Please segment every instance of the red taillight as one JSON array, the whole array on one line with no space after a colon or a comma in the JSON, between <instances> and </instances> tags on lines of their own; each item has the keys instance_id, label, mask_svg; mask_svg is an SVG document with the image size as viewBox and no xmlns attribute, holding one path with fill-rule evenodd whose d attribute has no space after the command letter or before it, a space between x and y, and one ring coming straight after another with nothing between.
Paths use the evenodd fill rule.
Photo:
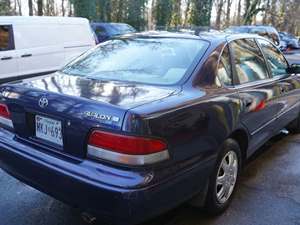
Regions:
<instances>
[{"instance_id":1,"label":"red taillight","mask_svg":"<svg viewBox=\"0 0 300 225\"><path fill-rule=\"evenodd\" d=\"M0 102L0 124L4 125L8 127L13 128L13 123L11 119L11 115L9 110L7 106L8 105L6 105L2 103L2 105Z\"/></svg>"},{"instance_id":2,"label":"red taillight","mask_svg":"<svg viewBox=\"0 0 300 225\"><path fill-rule=\"evenodd\" d=\"M10 119L10 113L7 106L4 104L0 104L0 117L7 118L5 119Z\"/></svg>"},{"instance_id":3,"label":"red taillight","mask_svg":"<svg viewBox=\"0 0 300 225\"><path fill-rule=\"evenodd\" d=\"M88 144L95 147L123 154L130 155L147 155L161 152L167 149L166 143L161 140L157 139L147 138L141 137L137 137L122 135L101 131L93 131L89 138Z\"/></svg>"}]
</instances>

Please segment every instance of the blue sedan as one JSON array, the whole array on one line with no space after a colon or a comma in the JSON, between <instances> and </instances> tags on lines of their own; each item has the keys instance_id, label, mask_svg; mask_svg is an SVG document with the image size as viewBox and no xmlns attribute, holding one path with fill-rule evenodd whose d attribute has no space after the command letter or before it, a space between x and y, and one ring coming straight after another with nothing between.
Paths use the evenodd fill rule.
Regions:
<instances>
[{"instance_id":1,"label":"blue sedan","mask_svg":"<svg viewBox=\"0 0 300 225\"><path fill-rule=\"evenodd\" d=\"M187 201L194 205L204 207L208 213L216 215L223 212L231 202L243 164L254 152L283 127L287 127L294 132L300 132L300 90L299 65L289 65L279 50L270 42L262 37L249 35L205 34L201 36L157 32L126 35L104 42L73 61L60 71L49 75L17 81L0 86L0 167L11 175L43 192L112 223L121 225L138 224L161 214Z\"/></svg>"}]
</instances>

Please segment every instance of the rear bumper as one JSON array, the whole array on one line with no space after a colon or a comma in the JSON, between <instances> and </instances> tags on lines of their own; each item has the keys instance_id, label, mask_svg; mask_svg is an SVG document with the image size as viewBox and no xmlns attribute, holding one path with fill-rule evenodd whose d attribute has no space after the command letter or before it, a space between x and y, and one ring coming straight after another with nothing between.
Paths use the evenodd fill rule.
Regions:
<instances>
[{"instance_id":1,"label":"rear bumper","mask_svg":"<svg viewBox=\"0 0 300 225\"><path fill-rule=\"evenodd\" d=\"M128 170L123 170L86 160L80 162L76 161L71 161L52 155L46 153L31 146L25 145L15 140L13 134L0 128L0 167L7 172L22 181L37 189L50 195L57 199L84 210L95 214L105 221L117 224L137 224L145 221L177 206L181 203L189 199L198 192L204 188L212 163L210 162L196 164L191 168L180 169L181 173L174 173L174 169L158 173L153 171L149 172L139 172Z\"/></svg>"}]
</instances>

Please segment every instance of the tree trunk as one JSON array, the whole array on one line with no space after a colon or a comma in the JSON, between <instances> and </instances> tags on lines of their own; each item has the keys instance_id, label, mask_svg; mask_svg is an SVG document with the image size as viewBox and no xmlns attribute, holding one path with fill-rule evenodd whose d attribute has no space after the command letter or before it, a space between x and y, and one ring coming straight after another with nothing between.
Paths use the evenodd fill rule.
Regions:
<instances>
[{"instance_id":1,"label":"tree trunk","mask_svg":"<svg viewBox=\"0 0 300 225\"><path fill-rule=\"evenodd\" d=\"M218 29L218 31L221 27L221 21L222 13L224 2L224 0L219 0L217 4L217 9L216 24L216 29Z\"/></svg>"},{"instance_id":2,"label":"tree trunk","mask_svg":"<svg viewBox=\"0 0 300 225\"><path fill-rule=\"evenodd\" d=\"M263 18L263 22L262 20L263 24L268 24L268 19L270 12L270 6L271 8L270 4L270 0L267 0L264 7L265 7L264 15Z\"/></svg>"},{"instance_id":3,"label":"tree trunk","mask_svg":"<svg viewBox=\"0 0 300 225\"><path fill-rule=\"evenodd\" d=\"M65 16L66 12L64 4L65 2L66 1L62 0L61 4L61 8L62 16Z\"/></svg>"},{"instance_id":4,"label":"tree trunk","mask_svg":"<svg viewBox=\"0 0 300 225\"><path fill-rule=\"evenodd\" d=\"M230 24L230 22L231 10L232 0L227 0L227 4L226 15L226 26L227 28Z\"/></svg>"},{"instance_id":5,"label":"tree trunk","mask_svg":"<svg viewBox=\"0 0 300 225\"><path fill-rule=\"evenodd\" d=\"M68 15L69 17L73 16L73 6L71 2L70 1L70 0L68 2Z\"/></svg>"},{"instance_id":6,"label":"tree trunk","mask_svg":"<svg viewBox=\"0 0 300 225\"><path fill-rule=\"evenodd\" d=\"M276 11L276 8L277 0L272 0L271 5L271 21L270 21L273 26L276 26L276 13L275 15Z\"/></svg>"},{"instance_id":7,"label":"tree trunk","mask_svg":"<svg viewBox=\"0 0 300 225\"><path fill-rule=\"evenodd\" d=\"M186 26L188 22L190 8L191 4L191 0L186 0L186 8L184 14L184 21L183 25Z\"/></svg>"},{"instance_id":8,"label":"tree trunk","mask_svg":"<svg viewBox=\"0 0 300 225\"><path fill-rule=\"evenodd\" d=\"M22 16L22 4L21 0L17 0L18 10L19 15Z\"/></svg>"},{"instance_id":9,"label":"tree trunk","mask_svg":"<svg viewBox=\"0 0 300 225\"><path fill-rule=\"evenodd\" d=\"M39 16L43 16L43 0L37 0L38 15Z\"/></svg>"},{"instance_id":10,"label":"tree trunk","mask_svg":"<svg viewBox=\"0 0 300 225\"><path fill-rule=\"evenodd\" d=\"M237 22L236 20L237 25L241 25L241 14L242 0L238 0L238 4L237 15Z\"/></svg>"},{"instance_id":11,"label":"tree trunk","mask_svg":"<svg viewBox=\"0 0 300 225\"><path fill-rule=\"evenodd\" d=\"M33 16L33 0L28 0L29 14L31 16Z\"/></svg>"}]
</instances>

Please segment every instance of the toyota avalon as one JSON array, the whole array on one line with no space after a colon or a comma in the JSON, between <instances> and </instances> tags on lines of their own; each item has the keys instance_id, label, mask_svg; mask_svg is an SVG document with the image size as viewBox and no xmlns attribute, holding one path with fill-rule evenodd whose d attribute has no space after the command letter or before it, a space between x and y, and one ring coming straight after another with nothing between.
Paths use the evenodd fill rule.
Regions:
<instances>
[{"instance_id":1,"label":"toyota avalon","mask_svg":"<svg viewBox=\"0 0 300 225\"><path fill-rule=\"evenodd\" d=\"M278 49L269 41L259 36L246 34L205 34L198 36L161 32L155 33L151 32L123 36L104 42L73 61L60 71L50 75L22 80L2 85L0 91L0 167L11 175L41 191L114 224L138 224L161 214L185 202L204 208L209 214L221 214L231 202L242 167L250 156L269 139L284 127L294 132L300 132L299 107L300 81L298 65L290 65Z\"/></svg>"}]
</instances>

